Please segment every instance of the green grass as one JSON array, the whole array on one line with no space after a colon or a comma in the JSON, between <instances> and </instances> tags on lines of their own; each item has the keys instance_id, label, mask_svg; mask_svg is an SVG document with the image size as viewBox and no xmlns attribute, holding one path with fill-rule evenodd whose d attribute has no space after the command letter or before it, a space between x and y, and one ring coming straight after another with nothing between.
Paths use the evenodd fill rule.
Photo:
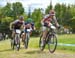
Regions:
<instances>
[{"instance_id":1,"label":"green grass","mask_svg":"<svg viewBox=\"0 0 75 58\"><path fill-rule=\"evenodd\" d=\"M11 47L10 47L10 40L0 41L0 58L14 58L15 57L15 58L21 58L22 57L22 58L25 58L26 57L26 58L30 58L30 57L33 58L31 55L28 55L30 53L30 54L38 53L39 55L38 50L35 51L33 50L32 52L31 49L38 49L39 48L39 37L31 37L29 42L29 50L28 49L26 50L26 49L25 50L23 46L21 46L21 48L20 51L17 52L17 51L14 50L15 51L11 50ZM70 35L58 35L58 41L59 43L66 43L66 44L75 44L75 34L70 34ZM67 52L75 53L75 47L71 47L71 46L57 46L57 50L56 51L62 51L63 52L63 51L66 51ZM38 56L35 54L34 58L36 56ZM27 54L27 53L29 53ZM22 45L22 44L21 45ZM26 51L27 51L27 52Z\"/></svg>"},{"instance_id":2,"label":"green grass","mask_svg":"<svg viewBox=\"0 0 75 58\"><path fill-rule=\"evenodd\" d=\"M58 42L61 43L71 44L75 44L75 34L68 34L64 35L59 35L58 38Z\"/></svg>"},{"instance_id":3,"label":"green grass","mask_svg":"<svg viewBox=\"0 0 75 58\"><path fill-rule=\"evenodd\" d=\"M58 41L59 43L70 44L75 44L75 34L68 34L64 35L59 35L58 37ZM65 50L73 52L75 51L75 46L58 46L57 49L60 50L64 50L67 51Z\"/></svg>"}]
</instances>

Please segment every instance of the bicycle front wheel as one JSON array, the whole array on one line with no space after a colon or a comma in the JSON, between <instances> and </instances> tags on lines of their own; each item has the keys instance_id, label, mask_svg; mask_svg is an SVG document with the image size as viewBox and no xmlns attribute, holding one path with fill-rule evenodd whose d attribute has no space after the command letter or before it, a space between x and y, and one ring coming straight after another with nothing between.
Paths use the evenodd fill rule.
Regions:
<instances>
[{"instance_id":1,"label":"bicycle front wheel","mask_svg":"<svg viewBox=\"0 0 75 58\"><path fill-rule=\"evenodd\" d=\"M27 35L26 33L25 43L25 45L24 43L26 50L28 47L29 39L30 37L29 32Z\"/></svg>"},{"instance_id":2,"label":"bicycle front wheel","mask_svg":"<svg viewBox=\"0 0 75 58\"><path fill-rule=\"evenodd\" d=\"M15 43L14 45L14 39L11 39L11 47L14 51L14 47Z\"/></svg>"},{"instance_id":3,"label":"bicycle front wheel","mask_svg":"<svg viewBox=\"0 0 75 58\"><path fill-rule=\"evenodd\" d=\"M55 52L57 45L57 39L56 35L52 35L48 37L49 41L48 42L48 48L51 53Z\"/></svg>"},{"instance_id":4,"label":"bicycle front wheel","mask_svg":"<svg viewBox=\"0 0 75 58\"><path fill-rule=\"evenodd\" d=\"M16 34L15 41L16 46L16 50L19 51L20 47L20 38L18 34Z\"/></svg>"}]
</instances>

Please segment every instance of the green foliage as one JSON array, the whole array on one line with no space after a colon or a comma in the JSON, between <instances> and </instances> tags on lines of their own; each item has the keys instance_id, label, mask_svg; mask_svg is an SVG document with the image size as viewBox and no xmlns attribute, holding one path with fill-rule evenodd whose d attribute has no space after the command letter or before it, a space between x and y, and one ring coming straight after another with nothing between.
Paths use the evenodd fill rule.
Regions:
<instances>
[{"instance_id":1,"label":"green foliage","mask_svg":"<svg viewBox=\"0 0 75 58\"><path fill-rule=\"evenodd\" d=\"M0 22L1 24L2 14L2 7L0 7Z\"/></svg>"},{"instance_id":2,"label":"green foliage","mask_svg":"<svg viewBox=\"0 0 75 58\"><path fill-rule=\"evenodd\" d=\"M1 32L5 32L5 33L9 31L9 27L10 22L14 21L12 20L17 20L15 19L21 15L25 16L25 19L27 15L25 14L24 13L24 9L21 3L19 2L17 2L12 4L11 3L7 3L4 7L0 7L0 30ZM8 31L6 31L7 29Z\"/></svg>"},{"instance_id":3,"label":"green foliage","mask_svg":"<svg viewBox=\"0 0 75 58\"><path fill-rule=\"evenodd\" d=\"M12 10L11 9L11 4L9 3L7 3L6 6L5 5L2 9L2 13L3 17L7 16L11 16L12 12L11 14Z\"/></svg>"},{"instance_id":4,"label":"green foliage","mask_svg":"<svg viewBox=\"0 0 75 58\"><path fill-rule=\"evenodd\" d=\"M5 22L9 23L14 20L10 17L6 17L1 19L3 20L0 22L5 23Z\"/></svg>"},{"instance_id":5,"label":"green foliage","mask_svg":"<svg viewBox=\"0 0 75 58\"><path fill-rule=\"evenodd\" d=\"M43 15L41 11L41 9L35 9L33 13L32 12L32 16L31 16L35 23L36 28L39 29L41 25L41 23L40 22L43 17Z\"/></svg>"},{"instance_id":6,"label":"green foliage","mask_svg":"<svg viewBox=\"0 0 75 58\"><path fill-rule=\"evenodd\" d=\"M74 29L75 31L75 25L74 27L75 23L75 19L74 21L75 13L75 5L70 5L66 6L66 4L61 4L57 3L54 8L53 7L53 6L50 2L50 5L46 8L45 13L46 14L48 14L50 10L51 9L54 9L56 13L56 17L58 21L58 23L64 26L68 26L68 27L72 28L72 29L75 33ZM21 2L16 2L14 3L10 4L12 3L7 3L4 7L0 7L0 25L1 23L5 24L5 26L8 26L11 21L15 20L21 15L23 15L25 20L27 20L27 18L29 18L28 16L25 12ZM36 9L31 13L31 17L29 17L32 18L35 23L35 26L37 30L39 30L41 26L40 20L41 21L43 17L43 14L41 9L40 9ZM6 27L2 27L3 28L7 29L6 28ZM7 24L8 25L6 25L6 24ZM0 27L0 28L1 28L1 27Z\"/></svg>"},{"instance_id":7,"label":"green foliage","mask_svg":"<svg viewBox=\"0 0 75 58\"><path fill-rule=\"evenodd\" d=\"M12 21L14 20L10 17L5 17L1 19L0 30L0 32L9 33L10 33L9 26L11 21Z\"/></svg>"},{"instance_id":8,"label":"green foliage","mask_svg":"<svg viewBox=\"0 0 75 58\"><path fill-rule=\"evenodd\" d=\"M28 16L26 13L23 13L24 20L27 20Z\"/></svg>"},{"instance_id":9,"label":"green foliage","mask_svg":"<svg viewBox=\"0 0 75 58\"><path fill-rule=\"evenodd\" d=\"M74 33L75 31L75 15L70 21L70 25L73 30Z\"/></svg>"},{"instance_id":10,"label":"green foliage","mask_svg":"<svg viewBox=\"0 0 75 58\"><path fill-rule=\"evenodd\" d=\"M74 13L74 6L68 5L67 7L66 4L59 4L59 3L55 5L56 16L58 20L59 24L70 27L70 23L69 25L70 22L70 19L73 17Z\"/></svg>"},{"instance_id":11,"label":"green foliage","mask_svg":"<svg viewBox=\"0 0 75 58\"><path fill-rule=\"evenodd\" d=\"M21 15L23 15L25 20L26 18L27 20L27 15L28 14L24 13L24 9L21 3L19 2L18 2L11 4L12 3L7 3L4 7L0 7L0 31L3 32L8 33L9 32L9 28L10 22L14 21L15 20Z\"/></svg>"},{"instance_id":12,"label":"green foliage","mask_svg":"<svg viewBox=\"0 0 75 58\"><path fill-rule=\"evenodd\" d=\"M70 11L72 15L72 17L75 16L75 5L72 5L70 9Z\"/></svg>"},{"instance_id":13,"label":"green foliage","mask_svg":"<svg viewBox=\"0 0 75 58\"><path fill-rule=\"evenodd\" d=\"M21 3L19 2L15 2L17 3L13 3L12 7L12 11L14 19L18 18L16 17L22 15L24 13L24 9Z\"/></svg>"},{"instance_id":14,"label":"green foliage","mask_svg":"<svg viewBox=\"0 0 75 58\"><path fill-rule=\"evenodd\" d=\"M61 6L58 2L58 4L56 4L54 8L56 12L56 17L60 19L60 14L61 10Z\"/></svg>"},{"instance_id":15,"label":"green foliage","mask_svg":"<svg viewBox=\"0 0 75 58\"><path fill-rule=\"evenodd\" d=\"M49 12L52 8L53 7L51 3L46 9L45 13L48 14Z\"/></svg>"}]
</instances>

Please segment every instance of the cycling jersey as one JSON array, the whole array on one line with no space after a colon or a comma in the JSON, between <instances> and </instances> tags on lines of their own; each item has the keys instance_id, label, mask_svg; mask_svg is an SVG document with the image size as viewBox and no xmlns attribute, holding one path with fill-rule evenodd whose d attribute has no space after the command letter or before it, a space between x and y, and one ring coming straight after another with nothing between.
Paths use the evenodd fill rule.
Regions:
<instances>
[{"instance_id":1,"label":"cycling jersey","mask_svg":"<svg viewBox=\"0 0 75 58\"><path fill-rule=\"evenodd\" d=\"M21 27L24 23L24 21L17 20L13 22L14 28L15 29L20 29Z\"/></svg>"},{"instance_id":2,"label":"cycling jersey","mask_svg":"<svg viewBox=\"0 0 75 58\"><path fill-rule=\"evenodd\" d=\"M45 16L44 19L44 24L46 21L50 22L53 20L51 19L49 14Z\"/></svg>"},{"instance_id":3,"label":"cycling jersey","mask_svg":"<svg viewBox=\"0 0 75 58\"><path fill-rule=\"evenodd\" d=\"M34 26L34 23L32 19L30 18L29 18L25 21L25 25L30 24L31 24L32 30Z\"/></svg>"},{"instance_id":4,"label":"cycling jersey","mask_svg":"<svg viewBox=\"0 0 75 58\"><path fill-rule=\"evenodd\" d=\"M34 22L29 23L31 22L26 22L25 20L25 25L30 24L31 24L32 30L34 26ZM29 28L30 28L30 27L29 26Z\"/></svg>"}]
</instances>

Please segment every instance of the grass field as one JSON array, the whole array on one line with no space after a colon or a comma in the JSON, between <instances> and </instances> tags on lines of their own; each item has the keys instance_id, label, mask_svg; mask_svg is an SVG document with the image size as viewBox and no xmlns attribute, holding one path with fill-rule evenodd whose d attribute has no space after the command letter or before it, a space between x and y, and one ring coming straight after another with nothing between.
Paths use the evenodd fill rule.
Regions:
<instances>
[{"instance_id":1,"label":"grass field","mask_svg":"<svg viewBox=\"0 0 75 58\"><path fill-rule=\"evenodd\" d=\"M26 58L30 58L31 57L31 58L35 58L35 56L37 56L36 54L38 54L40 56L40 53L39 53L41 51L39 50L39 37L31 37L29 42L29 49L26 50L26 49L25 50L21 42L21 48L19 52L16 51L15 50L13 51L13 50L12 51L10 46L10 40L0 41L0 58L14 58L15 57L15 58L25 58L26 57ZM66 43L66 44L75 44L75 34L71 34L69 35L68 33L67 35L58 35L58 41L59 43ZM57 50L56 51L59 52L60 50L61 52L65 52L66 53L67 52L67 53L75 53L75 47L72 47L72 46L57 46ZM35 56L33 54L35 54ZM32 54L33 56L31 56ZM31 54L31 55L28 55ZM46 48L47 49L47 48ZM33 57L34 56L34 57Z\"/></svg>"},{"instance_id":2,"label":"grass field","mask_svg":"<svg viewBox=\"0 0 75 58\"><path fill-rule=\"evenodd\" d=\"M58 43L73 44L75 44L75 34L68 34L64 35L58 35ZM39 38L41 37L31 37L29 43L29 47L32 48L39 48ZM57 49L60 50L66 50L75 51L75 47L69 46L57 46ZM10 40L5 40L7 41L1 41L0 44L0 48L2 46L3 47L7 47L5 48L10 47ZM4 43L5 45L3 45ZM6 44L7 44L8 45L6 45Z\"/></svg>"},{"instance_id":3,"label":"grass field","mask_svg":"<svg viewBox=\"0 0 75 58\"><path fill-rule=\"evenodd\" d=\"M58 43L71 44L75 44L75 34L67 34L63 35L58 35ZM36 37L30 39L30 44L29 42L30 47L33 47L38 48L39 44L39 37L34 38ZM64 50L67 51L65 50L70 51L74 52L75 51L75 47L73 46L57 46L57 50Z\"/></svg>"},{"instance_id":4,"label":"grass field","mask_svg":"<svg viewBox=\"0 0 75 58\"><path fill-rule=\"evenodd\" d=\"M58 37L58 41L59 43L70 44L75 44L75 34L69 34L65 35L61 35ZM57 49L60 50L58 49L62 50L66 50L70 51L75 52L75 46L58 46Z\"/></svg>"}]
</instances>

